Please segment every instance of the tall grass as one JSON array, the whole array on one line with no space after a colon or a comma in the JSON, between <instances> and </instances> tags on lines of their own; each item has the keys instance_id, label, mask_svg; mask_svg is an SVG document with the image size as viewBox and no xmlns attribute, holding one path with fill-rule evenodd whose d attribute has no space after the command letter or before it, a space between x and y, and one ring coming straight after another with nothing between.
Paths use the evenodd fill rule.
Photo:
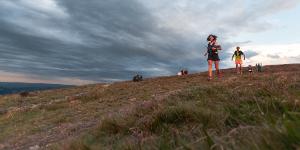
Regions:
<instances>
[{"instance_id":1,"label":"tall grass","mask_svg":"<svg viewBox=\"0 0 300 150\"><path fill-rule=\"evenodd\" d=\"M271 77L263 83L258 82L251 86L245 84L237 88L231 87L224 85L202 86L192 87L181 92L170 96L166 99L161 101L153 100L147 105L137 105L130 113L119 115L111 116L103 120L99 127L95 130L84 136L79 139L81 146L88 149L148 149L295 149L300 148L300 116L299 105L294 98L299 98L300 82L287 82ZM70 144L65 144L70 149L79 143L77 141Z\"/></svg>"}]
</instances>

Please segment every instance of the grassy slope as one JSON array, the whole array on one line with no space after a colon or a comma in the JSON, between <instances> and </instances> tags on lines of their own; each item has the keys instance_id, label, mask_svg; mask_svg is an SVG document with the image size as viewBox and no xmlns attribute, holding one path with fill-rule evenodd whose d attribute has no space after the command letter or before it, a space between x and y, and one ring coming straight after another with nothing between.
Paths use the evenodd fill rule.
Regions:
<instances>
[{"instance_id":1,"label":"grassy slope","mask_svg":"<svg viewBox=\"0 0 300 150\"><path fill-rule=\"evenodd\" d=\"M0 97L0 131L0 148L15 149L25 149L35 145L55 149L140 149L201 149L217 148L238 149L295 149L300 147L300 65L284 65L280 66L269 66L264 73L256 74L250 76L246 74L242 76L235 75L232 70L224 70L224 77L207 83L205 73L190 75L186 77L166 77L151 79L138 83L126 82L116 83L108 86L99 84L62 90L56 90L33 93L30 97L22 98L17 95L5 96Z\"/></svg>"}]
</instances>

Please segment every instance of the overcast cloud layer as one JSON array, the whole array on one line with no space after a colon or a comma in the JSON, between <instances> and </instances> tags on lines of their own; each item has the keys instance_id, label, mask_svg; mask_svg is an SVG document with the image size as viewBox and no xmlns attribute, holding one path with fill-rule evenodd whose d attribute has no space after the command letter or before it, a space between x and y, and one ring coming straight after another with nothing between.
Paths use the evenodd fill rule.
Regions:
<instances>
[{"instance_id":1,"label":"overcast cloud layer","mask_svg":"<svg viewBox=\"0 0 300 150\"><path fill-rule=\"evenodd\" d=\"M296 7L300 2L299 0L257 0L253 1L241 0L215 0L211 1L193 0L91 0L84 1L80 0L1 0L0 5L0 71L34 77L44 80L57 81L70 78L78 80L102 82L123 80L130 79L132 75L138 72L147 77L176 74L179 69L183 67L195 72L206 68L206 59L203 55L207 35L211 33L217 34L225 52L235 44L231 39L236 35L248 32L263 32L273 27L272 21L264 19L269 15ZM232 56L223 51L221 58L226 59ZM259 52L253 51L248 54L254 57Z\"/></svg>"}]
</instances>

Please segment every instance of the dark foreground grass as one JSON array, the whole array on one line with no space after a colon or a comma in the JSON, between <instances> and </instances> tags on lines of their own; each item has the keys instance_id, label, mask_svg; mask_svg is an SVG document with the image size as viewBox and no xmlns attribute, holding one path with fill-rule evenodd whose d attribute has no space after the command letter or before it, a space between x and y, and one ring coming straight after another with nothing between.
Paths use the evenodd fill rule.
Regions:
<instances>
[{"instance_id":1,"label":"dark foreground grass","mask_svg":"<svg viewBox=\"0 0 300 150\"><path fill-rule=\"evenodd\" d=\"M235 83L228 83L216 84L209 86L195 86L176 94L174 94L163 100L153 100L138 104L128 113L117 113L104 119L99 126L99 127L89 133L71 141L57 146L58 149L165 149L300 149L300 107L299 103L300 93L300 82L298 78L290 79L286 79L274 76L269 77L253 79L248 83L241 81L235 81Z\"/></svg>"}]
</instances>

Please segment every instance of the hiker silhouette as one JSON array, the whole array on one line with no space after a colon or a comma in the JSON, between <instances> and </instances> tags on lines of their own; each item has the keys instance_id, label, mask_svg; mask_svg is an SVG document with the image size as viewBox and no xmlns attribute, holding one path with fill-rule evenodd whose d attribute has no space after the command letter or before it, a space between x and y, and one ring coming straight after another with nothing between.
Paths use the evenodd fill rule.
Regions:
<instances>
[{"instance_id":1,"label":"hiker silhouette","mask_svg":"<svg viewBox=\"0 0 300 150\"><path fill-rule=\"evenodd\" d=\"M209 82L212 78L212 65L214 62L215 66L215 69L218 76L219 77L221 77L219 69L219 63L220 59L218 53L219 50L222 50L221 46L217 43L217 36L212 34L210 34L207 38L208 44L207 49L207 53L206 51L205 56L207 56L208 66L208 80Z\"/></svg>"},{"instance_id":2,"label":"hiker silhouette","mask_svg":"<svg viewBox=\"0 0 300 150\"><path fill-rule=\"evenodd\" d=\"M235 59L236 69L236 73L238 74L242 74L242 65L243 63L242 57L243 55L245 61L245 57L246 58L244 53L241 51L239 46L237 46L235 51L233 55L232 56L232 60Z\"/></svg>"},{"instance_id":3,"label":"hiker silhouette","mask_svg":"<svg viewBox=\"0 0 300 150\"><path fill-rule=\"evenodd\" d=\"M143 76L138 74L136 74L133 78L134 83L135 82L138 82L143 81Z\"/></svg>"},{"instance_id":4,"label":"hiker silhouette","mask_svg":"<svg viewBox=\"0 0 300 150\"><path fill-rule=\"evenodd\" d=\"M181 70L181 71L176 74L179 76L188 75L188 70L184 69Z\"/></svg>"}]
</instances>

